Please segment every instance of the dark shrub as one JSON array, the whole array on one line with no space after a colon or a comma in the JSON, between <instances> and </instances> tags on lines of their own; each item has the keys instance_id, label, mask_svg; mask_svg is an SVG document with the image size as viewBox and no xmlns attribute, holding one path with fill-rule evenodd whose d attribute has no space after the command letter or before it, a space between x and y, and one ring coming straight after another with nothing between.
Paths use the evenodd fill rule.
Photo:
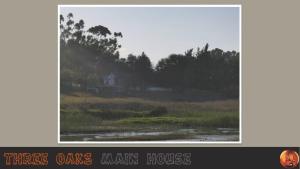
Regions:
<instances>
[{"instance_id":1,"label":"dark shrub","mask_svg":"<svg viewBox=\"0 0 300 169\"><path fill-rule=\"evenodd\" d=\"M148 114L151 116L160 116L168 113L167 108L162 106L158 106L160 107L157 107Z\"/></svg>"}]
</instances>

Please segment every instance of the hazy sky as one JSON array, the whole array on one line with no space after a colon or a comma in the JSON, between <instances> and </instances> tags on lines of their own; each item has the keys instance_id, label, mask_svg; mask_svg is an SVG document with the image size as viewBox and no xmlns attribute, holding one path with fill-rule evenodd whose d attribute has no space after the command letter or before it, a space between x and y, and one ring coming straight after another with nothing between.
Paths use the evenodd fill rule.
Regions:
<instances>
[{"instance_id":1,"label":"hazy sky","mask_svg":"<svg viewBox=\"0 0 300 169\"><path fill-rule=\"evenodd\" d=\"M61 7L61 12L65 17L69 12L73 13L75 22L82 18L85 23L85 29L92 26L101 25L107 27L112 32L122 32L123 36L119 41L122 46L120 50L121 57L127 57L128 54L139 54L144 51L155 65L161 58L167 57L173 53L184 53L187 49L199 47L201 48L208 42L211 49L218 48L228 51L234 50L239 51L239 8L235 7L162 7L75 7Z\"/></svg>"}]
</instances>

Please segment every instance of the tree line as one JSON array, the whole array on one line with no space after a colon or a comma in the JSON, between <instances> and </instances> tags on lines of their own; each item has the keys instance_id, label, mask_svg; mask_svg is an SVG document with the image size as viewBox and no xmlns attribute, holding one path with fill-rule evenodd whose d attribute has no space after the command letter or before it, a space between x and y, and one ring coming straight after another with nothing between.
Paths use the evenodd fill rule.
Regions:
<instances>
[{"instance_id":1,"label":"tree line","mask_svg":"<svg viewBox=\"0 0 300 169\"><path fill-rule=\"evenodd\" d=\"M138 87L144 89L149 86L156 86L170 88L178 92L191 89L220 92L233 97L238 97L239 89L239 52L233 51L224 51L218 48L209 50L209 44L206 44L203 48L189 49L183 54L171 54L165 58L161 59L156 65L152 64L148 56L143 52L139 55L129 54L127 58L120 58L119 50L121 46L118 41L123 36L121 32L112 32L105 26L99 25L85 29L84 21L80 20L75 23L73 19L73 15L71 12L66 16L60 15L60 70L61 90L64 91L70 89L71 83L79 84L83 90L89 86L99 86L104 82L100 79L113 71L118 77L118 83L125 88L134 88Z\"/></svg>"}]
</instances>

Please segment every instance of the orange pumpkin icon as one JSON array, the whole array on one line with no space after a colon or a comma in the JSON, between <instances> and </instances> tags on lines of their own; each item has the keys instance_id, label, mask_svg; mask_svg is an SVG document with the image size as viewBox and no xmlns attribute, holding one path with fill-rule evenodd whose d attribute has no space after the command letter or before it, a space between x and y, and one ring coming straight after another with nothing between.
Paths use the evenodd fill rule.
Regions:
<instances>
[{"instance_id":1,"label":"orange pumpkin icon","mask_svg":"<svg viewBox=\"0 0 300 169\"><path fill-rule=\"evenodd\" d=\"M283 167L288 168L293 168L297 166L299 162L299 156L297 152L292 150L285 150L281 153L280 158L280 162Z\"/></svg>"}]
</instances>

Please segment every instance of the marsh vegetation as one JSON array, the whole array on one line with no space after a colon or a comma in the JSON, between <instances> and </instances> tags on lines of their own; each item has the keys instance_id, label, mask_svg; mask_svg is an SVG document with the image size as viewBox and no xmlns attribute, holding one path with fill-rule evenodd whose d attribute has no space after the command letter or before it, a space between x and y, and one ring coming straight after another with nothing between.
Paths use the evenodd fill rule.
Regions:
<instances>
[{"instance_id":1,"label":"marsh vegetation","mask_svg":"<svg viewBox=\"0 0 300 169\"><path fill-rule=\"evenodd\" d=\"M83 97L82 94L61 95L61 111L60 116L62 140L67 141L82 141L86 140L103 141L120 141L141 140L145 141L156 140L194 140L205 141L210 134L212 137L216 135L224 135L224 139L229 136L230 139L238 138L239 119L238 100L209 101L203 102L167 101L148 100L141 98L108 98L95 96L86 94Z\"/></svg>"}]
</instances>

